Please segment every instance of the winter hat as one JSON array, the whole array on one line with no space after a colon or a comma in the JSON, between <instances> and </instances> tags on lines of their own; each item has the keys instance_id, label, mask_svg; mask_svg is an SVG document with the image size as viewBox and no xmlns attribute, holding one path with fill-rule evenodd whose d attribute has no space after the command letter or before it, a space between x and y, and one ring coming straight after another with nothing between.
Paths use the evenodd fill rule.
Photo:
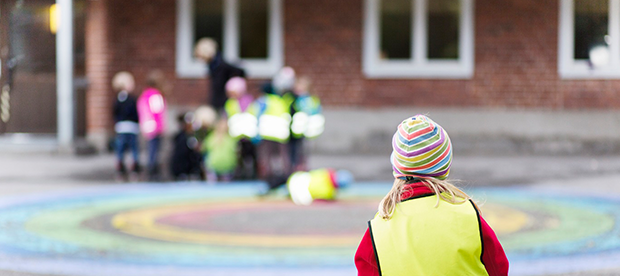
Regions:
<instances>
[{"instance_id":1,"label":"winter hat","mask_svg":"<svg viewBox=\"0 0 620 276\"><path fill-rule=\"evenodd\" d=\"M287 90L292 90L295 83L296 77L295 72L293 68L287 66L280 69L278 73L274 76L273 81L273 87L277 92L281 94Z\"/></svg>"},{"instance_id":2,"label":"winter hat","mask_svg":"<svg viewBox=\"0 0 620 276\"><path fill-rule=\"evenodd\" d=\"M424 115L416 115L405 120L399 125L392 142L393 151L391 157L391 161L393 168L395 178L410 177L433 177L442 180L447 178L450 170L452 159L452 146L447 133L442 127Z\"/></svg>"},{"instance_id":3,"label":"winter hat","mask_svg":"<svg viewBox=\"0 0 620 276\"><path fill-rule=\"evenodd\" d=\"M244 78L240 77L234 77L230 79L229 79L225 87L226 91L232 91L238 95L242 95L246 94L247 88L246 80Z\"/></svg>"}]
</instances>

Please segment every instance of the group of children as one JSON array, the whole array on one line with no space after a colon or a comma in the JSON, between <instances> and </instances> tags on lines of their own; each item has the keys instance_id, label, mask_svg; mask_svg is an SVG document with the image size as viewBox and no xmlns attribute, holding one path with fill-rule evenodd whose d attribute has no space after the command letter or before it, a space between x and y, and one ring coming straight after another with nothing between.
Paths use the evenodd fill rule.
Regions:
<instances>
[{"instance_id":1,"label":"group of children","mask_svg":"<svg viewBox=\"0 0 620 276\"><path fill-rule=\"evenodd\" d=\"M116 136L114 146L117 156L117 180L125 181L129 178L135 180L139 179L142 168L140 164L139 149L139 133L147 140L148 150L147 172L150 180L156 180L160 178L159 158L162 136L165 130L166 102L162 91L166 90L165 78L161 71L152 71L147 77L145 88L136 99L135 92L136 84L133 75L128 72L120 72L115 75L112 82L113 87L118 93L113 108L114 125ZM126 150L131 150L133 162L129 171L124 161L124 154Z\"/></svg>"},{"instance_id":2,"label":"group of children","mask_svg":"<svg viewBox=\"0 0 620 276\"><path fill-rule=\"evenodd\" d=\"M233 179L261 179L267 181L268 187L262 192L267 192L285 184L293 172L307 170L304 139L318 137L323 132L325 120L321 112L321 104L317 97L310 95L310 80L305 77L297 78L294 69L285 66L274 76L273 80L262 86L256 99L249 93L246 80L241 77L232 77L225 84L227 98L222 111L203 105L193 112L182 114L178 117L179 131L174 137L170 166L171 176L176 180L185 180L193 177L210 181L228 181ZM118 93L114 109L118 178L124 180L140 174L141 169L139 158L138 135L140 134L147 140L148 156L147 168L149 180L158 180L161 176L158 159L162 138L166 128L166 102L161 89L163 78L158 72L149 75L145 88L138 98L134 97L135 83L133 76L127 72L120 72L113 78L113 86ZM133 163L129 171L124 162L124 154L129 148L132 152Z\"/></svg>"},{"instance_id":3,"label":"group of children","mask_svg":"<svg viewBox=\"0 0 620 276\"><path fill-rule=\"evenodd\" d=\"M204 166L207 180L253 179L258 178L266 181L269 185L269 189L274 189L284 184L293 172L306 170L306 156L304 150L304 139L317 137L323 132L325 119L321 113L320 100L309 94L310 82L308 78L296 78L294 69L285 66L276 75L271 82L264 84L256 100L249 91L246 80L241 77L234 77L228 80L225 87L228 98L220 112L208 107L201 107L193 113L194 136L199 140L200 147L196 148L204 157Z\"/></svg>"},{"instance_id":4,"label":"group of children","mask_svg":"<svg viewBox=\"0 0 620 276\"><path fill-rule=\"evenodd\" d=\"M508 274L508 260L494 232L481 215L480 210L467 194L447 181L452 161L452 145L446 130L424 115L417 115L402 121L393 137L391 161L395 180L392 188L380 203L376 216L370 222L355 255L355 262L359 275L492 275L503 276ZM209 107L200 107L194 112L179 116L180 132L175 136L171 167L174 178L186 178L194 174L216 180L229 180L235 177L252 178L258 176L269 184L265 192L286 184L293 201L298 204L306 205L317 199L333 199L338 188L352 181L350 174L326 169L307 172L304 151L304 138L315 138L322 133L325 124L318 98L309 95L309 80L305 78L296 79L293 68L285 67L270 82L262 87L261 95L255 100L248 92L246 81L240 77L231 78L226 84L228 100L220 113ZM142 134L148 142L148 172L151 179L158 177L159 171L157 159L165 124L166 102L162 93L163 77L159 72L151 73L147 79L146 87L138 98L134 97L135 83L133 76L125 71L114 76L113 85L118 92L114 110L119 176L126 177L128 171L123 161L124 152L130 148L133 158L131 173L140 174L138 135Z\"/></svg>"}]
</instances>

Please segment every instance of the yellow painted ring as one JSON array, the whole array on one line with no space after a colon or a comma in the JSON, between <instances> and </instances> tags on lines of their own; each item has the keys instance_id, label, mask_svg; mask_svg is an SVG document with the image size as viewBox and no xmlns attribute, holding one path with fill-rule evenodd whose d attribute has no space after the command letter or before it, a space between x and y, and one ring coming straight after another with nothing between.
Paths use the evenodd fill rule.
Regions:
<instances>
[{"instance_id":1,"label":"yellow painted ring","mask_svg":"<svg viewBox=\"0 0 620 276\"><path fill-rule=\"evenodd\" d=\"M516 232L531 224L533 221L530 216L523 212L518 210L501 205L495 204L486 204L481 207L483 211L483 216L485 220L493 229L497 235L504 235Z\"/></svg>"},{"instance_id":2,"label":"yellow painted ring","mask_svg":"<svg viewBox=\"0 0 620 276\"><path fill-rule=\"evenodd\" d=\"M198 202L175 205L160 206L135 210L118 214L113 217L111 223L115 228L124 233L140 237L165 241L227 246L278 247L288 248L305 247L350 247L359 244L361 234L351 235L277 235L208 231L184 228L158 223L158 219L175 214L189 212L197 210L250 210L255 207L264 206L264 202L253 200L243 199L243 202L232 201L220 202ZM484 216L486 220L498 234L505 234L518 231L528 224L529 219L527 214L514 209L499 205L490 205L486 205ZM270 202L270 206L284 206L292 203L286 201Z\"/></svg>"},{"instance_id":3,"label":"yellow painted ring","mask_svg":"<svg viewBox=\"0 0 620 276\"><path fill-rule=\"evenodd\" d=\"M206 202L169 206L163 206L152 208L136 210L118 214L112 218L112 225L120 231L131 235L166 241L217 245L240 246L271 247L337 247L350 246L359 243L360 235L270 235L206 231L195 230L157 223L158 218L164 217L178 213L189 212L196 210L221 209L231 210L238 209L248 210L258 206L264 206L264 202L246 201L244 202ZM290 204L289 202L271 202L270 206Z\"/></svg>"}]
</instances>

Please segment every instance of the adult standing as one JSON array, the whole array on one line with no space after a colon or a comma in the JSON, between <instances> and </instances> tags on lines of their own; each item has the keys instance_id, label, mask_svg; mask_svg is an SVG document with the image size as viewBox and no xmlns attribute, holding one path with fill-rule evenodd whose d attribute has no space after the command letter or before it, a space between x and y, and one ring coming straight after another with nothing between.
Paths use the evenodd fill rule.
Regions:
<instances>
[{"instance_id":1,"label":"adult standing","mask_svg":"<svg viewBox=\"0 0 620 276\"><path fill-rule=\"evenodd\" d=\"M245 77L245 73L243 69L239 68L228 63L223 59L221 52L217 50L218 46L217 42L210 38L202 38L197 43L194 50L195 56L203 60L207 63L211 83L210 92L210 103L218 113L222 113L227 98L225 86L229 79L233 77Z\"/></svg>"}]
</instances>

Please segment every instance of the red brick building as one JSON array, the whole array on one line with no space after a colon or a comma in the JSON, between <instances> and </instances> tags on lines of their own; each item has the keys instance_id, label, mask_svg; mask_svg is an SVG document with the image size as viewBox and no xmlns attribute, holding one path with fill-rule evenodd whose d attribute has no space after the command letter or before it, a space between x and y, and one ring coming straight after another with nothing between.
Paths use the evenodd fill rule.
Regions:
<instances>
[{"instance_id":1,"label":"red brick building","mask_svg":"<svg viewBox=\"0 0 620 276\"><path fill-rule=\"evenodd\" d=\"M192 57L192 45L201 36L210 36L220 40L225 58L246 68L255 88L284 64L294 67L300 75L308 75L314 81L314 91L330 110L343 107L368 108L405 107L542 109L559 111L588 109L615 110L620 107L620 0L339 0L89 0L85 8L85 75L89 82L85 105L88 137L100 141L112 132L110 110L114 95L110 82L114 73L121 70L132 71L140 84L151 69L162 69L175 86L169 100L173 106L191 107L206 103L208 98L205 67Z\"/></svg>"}]
</instances>

